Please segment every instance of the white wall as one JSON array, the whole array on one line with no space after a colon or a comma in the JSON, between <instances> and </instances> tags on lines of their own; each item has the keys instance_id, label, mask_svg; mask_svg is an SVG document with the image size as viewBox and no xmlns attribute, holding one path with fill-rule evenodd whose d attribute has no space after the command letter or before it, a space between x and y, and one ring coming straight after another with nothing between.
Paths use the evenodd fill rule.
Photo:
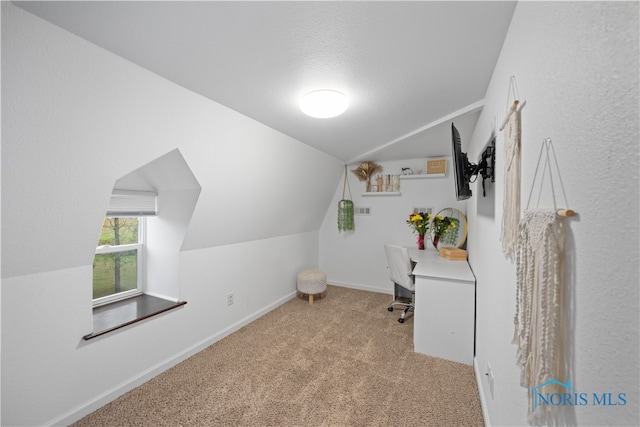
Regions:
<instances>
[{"instance_id":1,"label":"white wall","mask_svg":"<svg viewBox=\"0 0 640 427\"><path fill-rule=\"evenodd\" d=\"M3 275L7 277L91 264L97 235L97 219L103 216L109 195L117 179L177 148L202 186L202 192L183 246L187 250L302 232L318 229L331 196L325 188L335 188L342 166L338 160L218 104L186 90L123 59L78 38L4 1L2 100L6 109L3 118L3 197L12 209L5 209L3 220L12 226L3 233ZM45 206L49 217L64 218L72 205L74 211L73 226L77 233L63 235L69 250L58 252L57 247L63 239L51 235L51 222L42 220L43 211L36 206ZM304 215L291 214L291 200L294 196L297 204L307 208ZM259 211L249 222L238 215ZM300 179L320 176L324 179Z\"/></svg>"},{"instance_id":2,"label":"white wall","mask_svg":"<svg viewBox=\"0 0 640 427\"><path fill-rule=\"evenodd\" d=\"M386 266L383 244L389 242L409 246L416 245L417 237L407 225L408 214L416 207L432 207L435 213L442 209L449 207L458 208L464 212L464 202L458 202L455 197L454 180L451 168L451 158L448 157L448 174L442 178L436 178L409 180L401 180L399 196L370 197L362 196L366 186L351 172L358 164L348 166L348 176L352 199L355 206L371 207L371 216L355 216L355 232L346 234L338 232L337 223L338 202L343 196L343 183L339 184L320 230L320 266L327 274L329 283L356 288L392 294L393 289ZM405 161L378 162L383 168L382 174L400 174L402 167L426 170L426 159L410 159ZM449 153L442 153L444 157Z\"/></svg>"},{"instance_id":3,"label":"white wall","mask_svg":"<svg viewBox=\"0 0 640 427\"><path fill-rule=\"evenodd\" d=\"M318 265L318 230L341 175L342 162L169 82L28 13L7 2L2 2L2 398L2 425L37 425L70 423L293 296L297 271ZM117 179L177 148L202 188L179 258L179 296L188 305L85 343L80 337L91 331L91 267L99 230L111 191ZM235 292L235 305L226 307L226 293ZM300 176L323 177L303 181Z\"/></svg>"},{"instance_id":4,"label":"white wall","mask_svg":"<svg viewBox=\"0 0 640 427\"><path fill-rule=\"evenodd\" d=\"M21 426L44 425L67 425L239 328L295 295L296 274L302 269L317 266L317 231L185 252L181 253L180 270L181 300L187 301L187 305L137 324L89 341L80 338L91 330L91 266L6 278L2 281L2 425ZM234 305L226 306L226 294L234 292Z\"/></svg>"},{"instance_id":5,"label":"white wall","mask_svg":"<svg viewBox=\"0 0 640 427\"><path fill-rule=\"evenodd\" d=\"M639 119L638 2L519 2L485 98L485 105L472 139L470 152L476 156L491 131L492 123L505 118L510 75L516 76L521 99L527 100L522 112L522 205L526 204L543 138L552 138L569 207L579 212L579 216L566 220L567 343L571 382L577 392L626 392L626 406L600 407L591 405L568 408L569 425L638 425L639 345L638 277L639 241L638 225L639 209L638 189ZM477 324L476 352L481 381L480 390L486 401L490 424L503 426L527 425L527 391L519 386L519 373L515 363L515 346L511 344L515 303L515 267L504 259L499 241L503 200L504 140L501 132L498 136L497 159L498 170L492 205L475 197L467 203L470 226L470 261L477 279ZM495 373L495 398L491 398L484 374L488 362ZM554 207L548 188L538 206ZM560 188L556 182L557 202L565 207Z\"/></svg>"}]
</instances>

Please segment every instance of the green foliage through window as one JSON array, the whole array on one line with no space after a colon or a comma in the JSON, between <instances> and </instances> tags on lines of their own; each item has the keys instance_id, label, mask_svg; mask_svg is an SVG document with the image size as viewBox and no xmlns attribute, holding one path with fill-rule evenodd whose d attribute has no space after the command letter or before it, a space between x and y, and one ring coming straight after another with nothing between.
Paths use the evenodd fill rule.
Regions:
<instances>
[{"instance_id":1,"label":"green foliage through window","mask_svg":"<svg viewBox=\"0 0 640 427\"><path fill-rule=\"evenodd\" d=\"M98 244L98 246L107 245L113 246L125 244L138 244L138 218L113 218L109 217L104 219L102 230Z\"/></svg>"},{"instance_id":2,"label":"green foliage through window","mask_svg":"<svg viewBox=\"0 0 640 427\"><path fill-rule=\"evenodd\" d=\"M105 297L127 291L138 289L138 265L140 245L139 239L140 235L139 218L108 217L104 220L93 264L93 299Z\"/></svg>"}]
</instances>

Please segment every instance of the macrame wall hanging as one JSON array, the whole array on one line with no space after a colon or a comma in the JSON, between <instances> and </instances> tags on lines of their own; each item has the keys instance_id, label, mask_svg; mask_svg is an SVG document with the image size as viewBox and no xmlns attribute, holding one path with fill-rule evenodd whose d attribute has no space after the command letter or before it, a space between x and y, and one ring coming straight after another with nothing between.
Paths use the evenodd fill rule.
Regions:
<instances>
[{"instance_id":1,"label":"macrame wall hanging","mask_svg":"<svg viewBox=\"0 0 640 427\"><path fill-rule=\"evenodd\" d=\"M508 109L507 115L499 131L505 131L504 142L504 184L505 188L503 202L503 213L501 233L501 240L503 252L508 260L513 261L516 249L518 226L520 219L520 188L521 166L521 116L520 112L525 103L520 101L515 76L511 76L508 94L507 104L509 105L511 98L515 99Z\"/></svg>"},{"instance_id":2,"label":"macrame wall hanging","mask_svg":"<svg viewBox=\"0 0 640 427\"><path fill-rule=\"evenodd\" d=\"M576 213L568 209L557 210L550 161L551 139L544 140L526 208L519 224L516 254L517 277L516 306L513 343L517 345L516 361L520 369L520 385L529 390L528 415L528 423L535 425L555 425L559 414L559 408L553 405L541 405L536 398L535 388L544 385L547 393L564 392L558 386L558 381L564 383L568 380L567 363L565 359L563 318L564 302L563 266L564 254L564 231L563 216L572 216ZM554 209L529 209L542 155L546 150L546 160L540 184L540 194L543 186L545 171L549 172Z\"/></svg>"},{"instance_id":3,"label":"macrame wall hanging","mask_svg":"<svg viewBox=\"0 0 640 427\"><path fill-rule=\"evenodd\" d=\"M355 227L354 220L354 205L351 199L351 194L347 176L347 167L345 164L345 174L344 179L342 200L339 201L338 208L338 228L339 232L346 232L353 231ZM345 199L345 190L348 188L349 194L349 199Z\"/></svg>"}]
</instances>

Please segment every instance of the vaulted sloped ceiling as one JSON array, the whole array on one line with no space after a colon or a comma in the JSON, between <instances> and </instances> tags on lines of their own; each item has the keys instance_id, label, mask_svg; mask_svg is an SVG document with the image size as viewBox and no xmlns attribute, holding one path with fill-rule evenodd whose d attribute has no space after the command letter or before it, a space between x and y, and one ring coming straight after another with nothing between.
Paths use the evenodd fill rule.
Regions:
<instances>
[{"instance_id":1,"label":"vaulted sloped ceiling","mask_svg":"<svg viewBox=\"0 0 640 427\"><path fill-rule=\"evenodd\" d=\"M515 2L505 1L327 2L213 1L139 2L28 1L15 4L190 90L224 105L346 162L368 159L380 161L445 154L449 152L450 123L455 122L463 137L470 136L482 107L482 101L515 7ZM350 97L350 107L344 115L330 119L313 119L302 114L297 105L299 96L309 91L324 88L340 89Z\"/></svg>"}]
</instances>

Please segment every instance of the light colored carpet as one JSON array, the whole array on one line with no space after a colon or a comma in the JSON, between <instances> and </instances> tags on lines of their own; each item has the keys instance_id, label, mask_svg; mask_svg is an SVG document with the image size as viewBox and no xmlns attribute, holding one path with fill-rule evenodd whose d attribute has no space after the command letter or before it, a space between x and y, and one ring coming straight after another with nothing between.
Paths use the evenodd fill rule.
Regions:
<instances>
[{"instance_id":1,"label":"light colored carpet","mask_svg":"<svg viewBox=\"0 0 640 427\"><path fill-rule=\"evenodd\" d=\"M483 420L473 367L419 354L413 352L413 316L403 324L396 322L400 311L388 312L389 295L329 286L327 296L311 305L305 300L295 298L229 336L80 420L75 426L483 426Z\"/></svg>"}]
</instances>

